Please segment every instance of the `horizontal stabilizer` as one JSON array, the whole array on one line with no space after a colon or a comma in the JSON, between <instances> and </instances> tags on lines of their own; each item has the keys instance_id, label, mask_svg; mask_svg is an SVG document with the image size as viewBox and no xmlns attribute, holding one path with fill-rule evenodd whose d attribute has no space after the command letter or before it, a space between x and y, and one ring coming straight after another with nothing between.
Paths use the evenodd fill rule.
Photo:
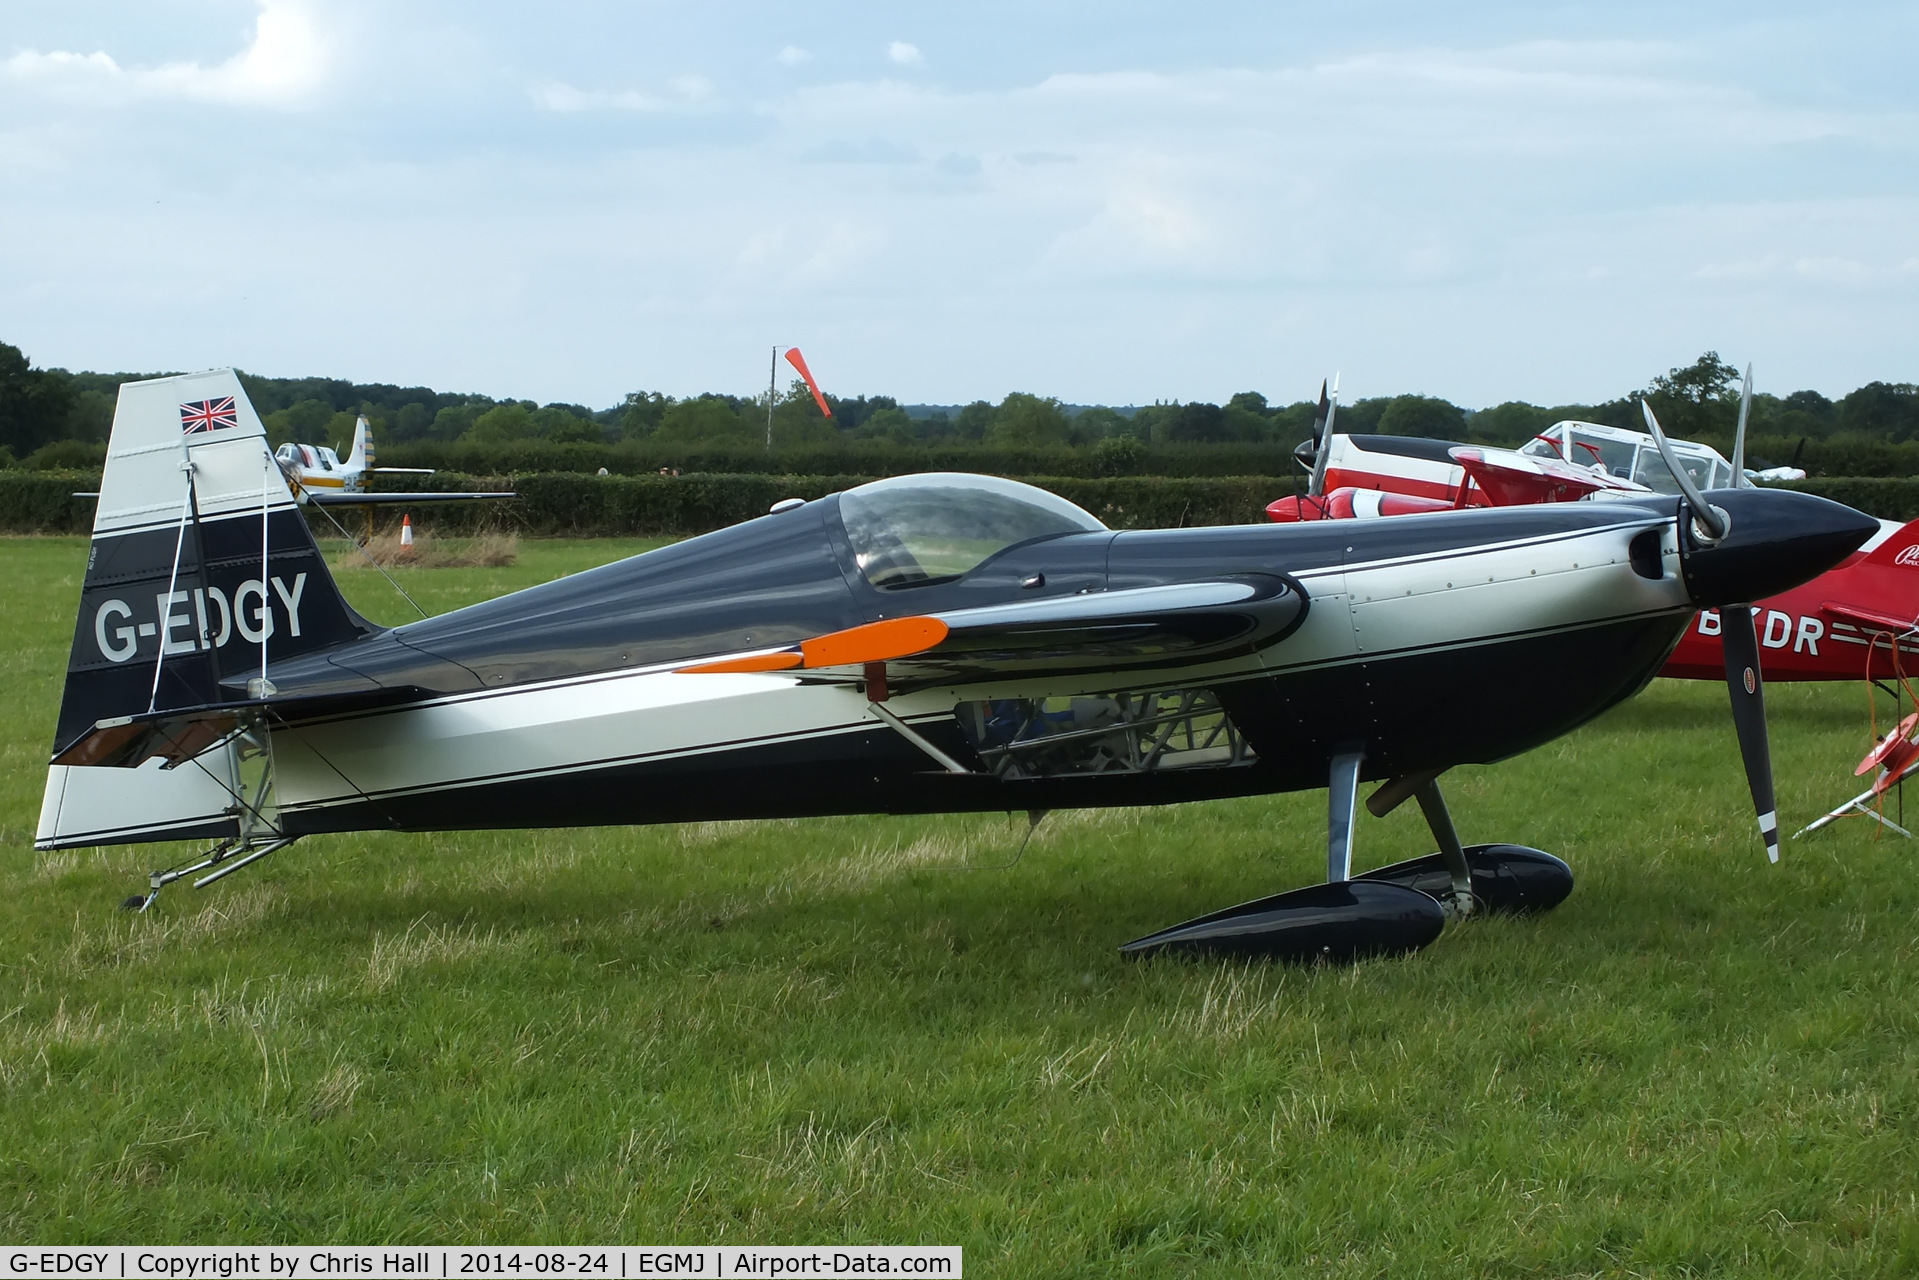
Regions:
<instances>
[{"instance_id":1,"label":"horizontal stabilizer","mask_svg":"<svg viewBox=\"0 0 1919 1280\"><path fill-rule=\"evenodd\" d=\"M318 506L360 506L421 504L426 503L515 498L517 494L513 492L457 492L411 493L321 492L308 489L303 492L302 501Z\"/></svg>"},{"instance_id":2,"label":"horizontal stabilizer","mask_svg":"<svg viewBox=\"0 0 1919 1280\"><path fill-rule=\"evenodd\" d=\"M171 768L199 756L239 731L260 714L277 723L305 721L414 701L431 695L426 690L406 687L298 697L257 699L101 719L55 755L53 765L133 768L157 757Z\"/></svg>"}]
</instances>

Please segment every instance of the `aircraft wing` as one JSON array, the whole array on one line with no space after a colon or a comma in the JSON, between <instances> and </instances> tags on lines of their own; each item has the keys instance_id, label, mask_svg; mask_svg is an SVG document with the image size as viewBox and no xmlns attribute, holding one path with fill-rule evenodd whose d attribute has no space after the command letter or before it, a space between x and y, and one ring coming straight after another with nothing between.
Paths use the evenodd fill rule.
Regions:
<instances>
[{"instance_id":1,"label":"aircraft wing","mask_svg":"<svg viewBox=\"0 0 1919 1280\"><path fill-rule=\"evenodd\" d=\"M1820 605L1821 611L1867 631L1892 633L1896 635L1905 635L1919 628L1919 619L1899 617L1888 611L1870 609L1849 601L1826 600Z\"/></svg>"},{"instance_id":2,"label":"aircraft wing","mask_svg":"<svg viewBox=\"0 0 1919 1280\"><path fill-rule=\"evenodd\" d=\"M391 492L372 493L358 492L323 492L309 489L302 491L301 500L320 506L361 506L515 498L516 492L462 492L413 493Z\"/></svg>"},{"instance_id":3,"label":"aircraft wing","mask_svg":"<svg viewBox=\"0 0 1919 1280\"><path fill-rule=\"evenodd\" d=\"M1572 464L1559 459L1524 454L1513 450L1464 446L1450 449L1450 455L1494 506L1519 505L1546 502L1575 501L1602 489L1638 494L1648 492L1645 487L1592 468Z\"/></svg>"},{"instance_id":4,"label":"aircraft wing","mask_svg":"<svg viewBox=\"0 0 1919 1280\"><path fill-rule=\"evenodd\" d=\"M1244 574L1218 580L1056 597L884 620L773 650L688 665L680 670L691 673L797 670L828 679L872 679L872 664L881 664L888 687L897 689L992 676L1038 677L1109 670L1130 670L1240 656L1284 639L1304 621L1309 601L1299 584L1285 575Z\"/></svg>"}]
</instances>

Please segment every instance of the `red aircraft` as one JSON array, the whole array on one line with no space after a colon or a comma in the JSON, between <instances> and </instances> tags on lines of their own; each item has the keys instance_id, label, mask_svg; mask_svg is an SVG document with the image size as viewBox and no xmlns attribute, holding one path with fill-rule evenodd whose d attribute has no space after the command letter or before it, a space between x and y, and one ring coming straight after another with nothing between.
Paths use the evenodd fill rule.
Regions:
<instances>
[{"instance_id":1,"label":"red aircraft","mask_svg":"<svg viewBox=\"0 0 1919 1280\"><path fill-rule=\"evenodd\" d=\"M1323 389L1313 440L1302 443L1296 455L1313 469L1308 494L1278 499L1266 508L1274 522L1399 516L1471 507L1634 498L1682 492L1650 434L1572 420L1556 424L1517 451L1428 439L1330 433L1338 402ZM1752 605L1766 681L1868 679L1887 682L1919 668L1919 519L1904 525L1889 522L1843 563L1800 587ZM1686 479L1699 489L1751 486L1753 479L1803 478L1790 467L1749 473L1742 464L1751 383L1748 371L1732 463L1702 444L1672 440L1667 442ZM1671 678L1724 679L1719 612L1702 610L1660 673Z\"/></svg>"}]
</instances>

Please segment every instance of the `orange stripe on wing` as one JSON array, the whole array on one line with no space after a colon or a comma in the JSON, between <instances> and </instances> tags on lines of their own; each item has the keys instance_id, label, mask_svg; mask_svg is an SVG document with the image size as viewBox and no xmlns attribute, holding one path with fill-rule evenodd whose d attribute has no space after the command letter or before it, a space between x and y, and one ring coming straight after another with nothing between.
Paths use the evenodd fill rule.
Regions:
<instances>
[{"instance_id":1,"label":"orange stripe on wing","mask_svg":"<svg viewBox=\"0 0 1919 1280\"><path fill-rule=\"evenodd\" d=\"M747 656L739 658L719 660L676 669L680 674L714 674L763 672L789 669L802 665L802 655L796 652L786 651Z\"/></svg>"},{"instance_id":2,"label":"orange stripe on wing","mask_svg":"<svg viewBox=\"0 0 1919 1280\"><path fill-rule=\"evenodd\" d=\"M786 670L798 667L815 668L865 665L917 654L938 645L948 634L947 624L931 616L883 620L803 641L798 652L788 650L699 663L676 669L683 674L753 673Z\"/></svg>"},{"instance_id":3,"label":"orange stripe on wing","mask_svg":"<svg viewBox=\"0 0 1919 1280\"><path fill-rule=\"evenodd\" d=\"M879 621L804 641L801 646L805 667L812 668L857 665L905 657L922 652L939 644L948 634L948 625L936 618L922 616Z\"/></svg>"}]
</instances>

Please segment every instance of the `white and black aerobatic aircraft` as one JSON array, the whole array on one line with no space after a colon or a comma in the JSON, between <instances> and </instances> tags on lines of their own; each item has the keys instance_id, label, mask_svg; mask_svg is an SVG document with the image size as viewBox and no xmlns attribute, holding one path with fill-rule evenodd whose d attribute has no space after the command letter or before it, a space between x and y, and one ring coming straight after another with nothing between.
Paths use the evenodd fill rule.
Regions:
<instances>
[{"instance_id":1,"label":"white and black aerobatic aircraft","mask_svg":"<svg viewBox=\"0 0 1919 1280\"><path fill-rule=\"evenodd\" d=\"M1636 693L1658 671L1698 607L1724 608L1734 710L1767 845L1775 840L1761 693L1749 619L1739 646L1737 605L1789 588L1839 561L1878 527L1859 512L1803 493L1741 489L1625 502L1480 509L1384 520L1115 532L1057 496L1000 478L938 473L885 479L451 613L386 630L359 618L337 591L232 372L125 383L120 391L37 840L39 848L192 838L217 842L189 865L154 873L140 906L175 878L207 884L310 833L547 827L835 814L1015 810L1149 804L1328 787L1327 882L1248 903L1127 944L1134 955L1167 949L1335 958L1415 949L1437 936L1449 911L1549 908L1571 890L1570 871L1551 855L1507 844L1461 846L1435 780L1452 765L1491 763L1547 742ZM1355 877L1352 862L1357 791L1372 779L1374 813L1417 799L1440 852ZM194 430L197 408L225 396L237 405L232 425Z\"/></svg>"}]
</instances>

